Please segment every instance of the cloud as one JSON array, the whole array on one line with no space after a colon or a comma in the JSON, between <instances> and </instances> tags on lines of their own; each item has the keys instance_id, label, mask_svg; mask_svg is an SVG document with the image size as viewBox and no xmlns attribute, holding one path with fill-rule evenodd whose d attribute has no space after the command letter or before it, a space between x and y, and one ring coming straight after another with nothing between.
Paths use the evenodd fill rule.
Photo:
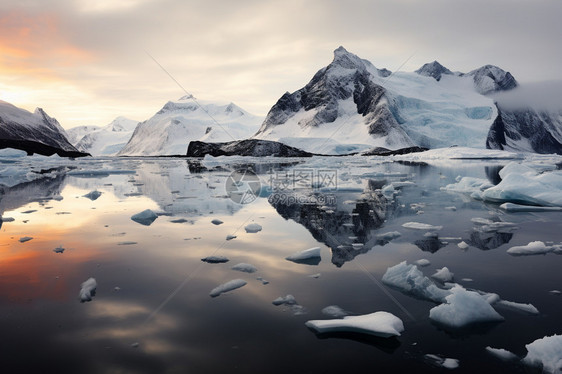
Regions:
<instances>
[{"instance_id":1,"label":"cloud","mask_svg":"<svg viewBox=\"0 0 562 374\"><path fill-rule=\"evenodd\" d=\"M512 90L495 94L493 97L501 107L512 109L516 109L533 108L539 110L552 111L562 113L562 80L557 81L549 81L529 83L523 84Z\"/></svg>"}]
</instances>

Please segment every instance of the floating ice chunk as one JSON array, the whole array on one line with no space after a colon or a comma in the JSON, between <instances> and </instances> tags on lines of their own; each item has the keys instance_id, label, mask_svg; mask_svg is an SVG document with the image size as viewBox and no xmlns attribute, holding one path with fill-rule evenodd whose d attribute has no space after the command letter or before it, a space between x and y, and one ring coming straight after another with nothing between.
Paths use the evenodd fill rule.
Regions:
<instances>
[{"instance_id":1,"label":"floating ice chunk","mask_svg":"<svg viewBox=\"0 0 562 374\"><path fill-rule=\"evenodd\" d=\"M465 250L468 249L469 245L466 242L462 241L456 245L461 249Z\"/></svg>"},{"instance_id":2,"label":"floating ice chunk","mask_svg":"<svg viewBox=\"0 0 562 374\"><path fill-rule=\"evenodd\" d=\"M236 238L238 236L232 235L230 235L230 234L226 236L226 240L228 241Z\"/></svg>"},{"instance_id":3,"label":"floating ice chunk","mask_svg":"<svg viewBox=\"0 0 562 374\"><path fill-rule=\"evenodd\" d=\"M486 351L495 357L503 361L514 361L519 360L519 357L513 353L509 351L504 349L494 348L487 346Z\"/></svg>"},{"instance_id":4,"label":"floating ice chunk","mask_svg":"<svg viewBox=\"0 0 562 374\"><path fill-rule=\"evenodd\" d=\"M482 193L484 200L498 203L509 202L527 205L552 206L562 207L562 171L557 170L540 173L542 170L536 168L531 165L526 165L516 162L511 162L504 167L500 172L502 180L498 185L489 188Z\"/></svg>"},{"instance_id":5,"label":"floating ice chunk","mask_svg":"<svg viewBox=\"0 0 562 374\"><path fill-rule=\"evenodd\" d=\"M169 221L172 223L184 223L188 222L188 220L183 218L178 218L180 219L176 219Z\"/></svg>"},{"instance_id":6,"label":"floating ice chunk","mask_svg":"<svg viewBox=\"0 0 562 374\"><path fill-rule=\"evenodd\" d=\"M66 249L61 246L58 246L60 247L55 247L57 248L53 249L53 252L58 253L63 253L65 250Z\"/></svg>"},{"instance_id":7,"label":"floating ice chunk","mask_svg":"<svg viewBox=\"0 0 562 374\"><path fill-rule=\"evenodd\" d=\"M82 196L94 201L99 198L102 194L102 193L96 190L94 190Z\"/></svg>"},{"instance_id":8,"label":"floating ice chunk","mask_svg":"<svg viewBox=\"0 0 562 374\"><path fill-rule=\"evenodd\" d=\"M131 344L132 349L133 348L137 348L139 347L139 343L137 342L135 342Z\"/></svg>"},{"instance_id":9,"label":"floating ice chunk","mask_svg":"<svg viewBox=\"0 0 562 374\"><path fill-rule=\"evenodd\" d=\"M562 207L555 207L537 206L525 205L510 203L504 203L500 205L500 208L508 212L530 212L553 211L562 211Z\"/></svg>"},{"instance_id":10,"label":"floating ice chunk","mask_svg":"<svg viewBox=\"0 0 562 374\"><path fill-rule=\"evenodd\" d=\"M256 233L262 230L262 226L256 223L252 223L246 226L245 227L245 231L248 233Z\"/></svg>"},{"instance_id":11,"label":"floating ice chunk","mask_svg":"<svg viewBox=\"0 0 562 374\"><path fill-rule=\"evenodd\" d=\"M249 273L253 273L257 271L257 268L253 265L246 263L240 263L231 267L232 270L234 270Z\"/></svg>"},{"instance_id":12,"label":"floating ice chunk","mask_svg":"<svg viewBox=\"0 0 562 374\"><path fill-rule=\"evenodd\" d=\"M561 295L562 293L561 291L557 290L552 290L548 292L554 295Z\"/></svg>"},{"instance_id":13,"label":"floating ice chunk","mask_svg":"<svg viewBox=\"0 0 562 374\"><path fill-rule=\"evenodd\" d=\"M122 242L118 242L117 245L133 245L138 244L137 242L133 241L120 241Z\"/></svg>"},{"instance_id":14,"label":"floating ice chunk","mask_svg":"<svg viewBox=\"0 0 562 374\"><path fill-rule=\"evenodd\" d=\"M215 225L220 225L224 223L222 220L218 219L214 219L210 222Z\"/></svg>"},{"instance_id":15,"label":"floating ice chunk","mask_svg":"<svg viewBox=\"0 0 562 374\"><path fill-rule=\"evenodd\" d=\"M379 240L384 241L388 241L388 242L401 236L401 233L397 231L394 231L390 232L379 234L376 235L376 239Z\"/></svg>"},{"instance_id":16,"label":"floating ice chunk","mask_svg":"<svg viewBox=\"0 0 562 374\"><path fill-rule=\"evenodd\" d=\"M414 265L409 265L404 261L392 267L388 268L382 278L383 283L404 293L412 295L419 298L439 302L444 302L445 298L452 293L451 291L442 289L436 286L435 283L428 278L424 276L422 272Z\"/></svg>"},{"instance_id":17,"label":"floating ice chunk","mask_svg":"<svg viewBox=\"0 0 562 374\"><path fill-rule=\"evenodd\" d=\"M283 305L295 305L297 304L296 300L294 296L290 294L287 295L283 297L279 297L276 299L272 301L272 304L276 306Z\"/></svg>"},{"instance_id":18,"label":"floating ice chunk","mask_svg":"<svg viewBox=\"0 0 562 374\"><path fill-rule=\"evenodd\" d=\"M391 184L384 186L381 191L381 192L385 198L390 199L392 199L395 193L395 189L393 185Z\"/></svg>"},{"instance_id":19,"label":"floating ice chunk","mask_svg":"<svg viewBox=\"0 0 562 374\"><path fill-rule=\"evenodd\" d=\"M402 223L402 227L410 229L418 230L433 231L441 230L444 226L435 226L428 224L416 222L408 222L403 224Z\"/></svg>"},{"instance_id":20,"label":"floating ice chunk","mask_svg":"<svg viewBox=\"0 0 562 374\"><path fill-rule=\"evenodd\" d=\"M562 335L553 335L544 337L526 345L527 353L523 360L524 363L531 366L542 366L543 372L550 373L558 373L562 368Z\"/></svg>"},{"instance_id":21,"label":"floating ice chunk","mask_svg":"<svg viewBox=\"0 0 562 374\"><path fill-rule=\"evenodd\" d=\"M91 277L81 284L81 289L79 293L79 297L81 302L87 302L92 300L96 293L97 283L95 279Z\"/></svg>"},{"instance_id":22,"label":"floating ice chunk","mask_svg":"<svg viewBox=\"0 0 562 374\"><path fill-rule=\"evenodd\" d=\"M321 277L321 273L318 273L309 275L307 276L311 278L317 279Z\"/></svg>"},{"instance_id":23,"label":"floating ice chunk","mask_svg":"<svg viewBox=\"0 0 562 374\"><path fill-rule=\"evenodd\" d=\"M539 311L536 307L529 303L529 304L520 303L509 301L503 300L499 300L497 304L526 313L533 315L538 315Z\"/></svg>"},{"instance_id":24,"label":"floating ice chunk","mask_svg":"<svg viewBox=\"0 0 562 374\"><path fill-rule=\"evenodd\" d=\"M455 211L458 209L454 206L450 206L446 207L443 209L451 211Z\"/></svg>"},{"instance_id":25,"label":"floating ice chunk","mask_svg":"<svg viewBox=\"0 0 562 374\"><path fill-rule=\"evenodd\" d=\"M484 298L476 292L467 290L457 285L450 290L451 294L445 298L446 303L442 304L431 309L429 318L439 324L454 328L460 328L479 323L490 322L498 322L504 320Z\"/></svg>"},{"instance_id":26,"label":"floating ice chunk","mask_svg":"<svg viewBox=\"0 0 562 374\"><path fill-rule=\"evenodd\" d=\"M295 262L304 262L309 263L309 261L313 260L317 260L317 262L321 258L320 253L320 247L312 247L314 248L309 248L309 249L298 252L286 257L286 261L287 260Z\"/></svg>"},{"instance_id":27,"label":"floating ice chunk","mask_svg":"<svg viewBox=\"0 0 562 374\"><path fill-rule=\"evenodd\" d=\"M447 267L443 267L442 269L437 270L435 274L432 275L432 277L438 280L443 283L450 282L452 282L454 275Z\"/></svg>"},{"instance_id":28,"label":"floating ice chunk","mask_svg":"<svg viewBox=\"0 0 562 374\"><path fill-rule=\"evenodd\" d=\"M432 364L436 366L441 367L448 369L455 369L459 367L459 361L458 359L448 358L443 358L439 356L432 354L427 354L423 356Z\"/></svg>"},{"instance_id":29,"label":"floating ice chunk","mask_svg":"<svg viewBox=\"0 0 562 374\"><path fill-rule=\"evenodd\" d=\"M270 283L270 282L266 280L261 277L257 277L256 279L261 282L262 282L263 285L266 285Z\"/></svg>"},{"instance_id":30,"label":"floating ice chunk","mask_svg":"<svg viewBox=\"0 0 562 374\"><path fill-rule=\"evenodd\" d=\"M404 328L402 320L390 313L381 311L369 314L356 316L347 316L342 319L322 320L310 320L305 323L306 326L318 333L341 332L349 332L362 333L376 336L386 338L400 335Z\"/></svg>"},{"instance_id":31,"label":"floating ice chunk","mask_svg":"<svg viewBox=\"0 0 562 374\"><path fill-rule=\"evenodd\" d=\"M216 297L222 294L242 287L246 285L248 283L247 282L241 279L235 279L218 286L211 291L209 295L212 297Z\"/></svg>"},{"instance_id":32,"label":"floating ice chunk","mask_svg":"<svg viewBox=\"0 0 562 374\"><path fill-rule=\"evenodd\" d=\"M20 243L23 243L29 241L33 239L33 237L25 236L23 238L22 236L19 240Z\"/></svg>"},{"instance_id":33,"label":"floating ice chunk","mask_svg":"<svg viewBox=\"0 0 562 374\"><path fill-rule=\"evenodd\" d=\"M534 241L522 246L516 246L509 249L506 251L511 255L515 256L534 255L545 254L553 251L556 248L553 246L546 246L544 242L540 241Z\"/></svg>"},{"instance_id":34,"label":"floating ice chunk","mask_svg":"<svg viewBox=\"0 0 562 374\"><path fill-rule=\"evenodd\" d=\"M132 216L131 215L131 220L132 220L138 223L146 226L150 226L158 217L152 210L148 209L147 209L143 211Z\"/></svg>"},{"instance_id":35,"label":"floating ice chunk","mask_svg":"<svg viewBox=\"0 0 562 374\"><path fill-rule=\"evenodd\" d=\"M472 177L463 177L454 184L450 184L446 186L441 188L442 190L455 192L468 193L472 193L478 191L482 191L487 189L493 187L492 183L485 179L476 178Z\"/></svg>"},{"instance_id":36,"label":"floating ice chunk","mask_svg":"<svg viewBox=\"0 0 562 374\"><path fill-rule=\"evenodd\" d=\"M341 318L347 316L349 313L337 305L331 305L322 309L322 313L331 317L336 318Z\"/></svg>"},{"instance_id":37,"label":"floating ice chunk","mask_svg":"<svg viewBox=\"0 0 562 374\"><path fill-rule=\"evenodd\" d=\"M416 261L415 260L415 264L422 267L428 266L432 263L427 259L421 259Z\"/></svg>"},{"instance_id":38,"label":"floating ice chunk","mask_svg":"<svg viewBox=\"0 0 562 374\"><path fill-rule=\"evenodd\" d=\"M12 217L0 217L0 222L12 222L16 220Z\"/></svg>"},{"instance_id":39,"label":"floating ice chunk","mask_svg":"<svg viewBox=\"0 0 562 374\"><path fill-rule=\"evenodd\" d=\"M209 257L202 258L201 261L209 263L225 263L229 261L229 260L227 257L223 256L207 256Z\"/></svg>"}]
</instances>

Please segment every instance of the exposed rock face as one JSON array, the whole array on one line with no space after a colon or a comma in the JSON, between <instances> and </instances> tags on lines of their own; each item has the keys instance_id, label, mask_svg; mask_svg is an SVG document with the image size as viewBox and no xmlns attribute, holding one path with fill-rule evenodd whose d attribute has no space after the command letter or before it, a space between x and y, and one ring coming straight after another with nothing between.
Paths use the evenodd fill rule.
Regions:
<instances>
[{"instance_id":1,"label":"exposed rock face","mask_svg":"<svg viewBox=\"0 0 562 374\"><path fill-rule=\"evenodd\" d=\"M244 156L263 157L267 156L284 157L311 157L312 154L301 150L278 142L254 139L243 140L221 143L209 143L198 141L193 141L189 143L186 156L191 157L202 157L206 155L217 156Z\"/></svg>"},{"instance_id":2,"label":"exposed rock face","mask_svg":"<svg viewBox=\"0 0 562 374\"><path fill-rule=\"evenodd\" d=\"M518 86L518 84L514 77L510 73L505 71L500 68L493 65L486 65L468 73L467 75L472 77L474 81L476 89L478 92L484 95L495 92L502 91L506 91L514 88Z\"/></svg>"},{"instance_id":3,"label":"exposed rock face","mask_svg":"<svg viewBox=\"0 0 562 374\"><path fill-rule=\"evenodd\" d=\"M47 115L43 109L37 108L33 114L25 110L16 107L4 101L0 101L0 149L5 148L12 148L25 151L29 154L37 153L43 155L49 156L55 154L64 157L76 157L87 156L87 153L81 152L71 145L67 139L65 131L60 125L57 120Z\"/></svg>"},{"instance_id":4,"label":"exposed rock face","mask_svg":"<svg viewBox=\"0 0 562 374\"><path fill-rule=\"evenodd\" d=\"M486 142L486 147L490 149L497 149L513 151L521 151L548 154L554 153L558 154L562 154L562 110L558 113L552 113L545 111L538 111L530 108L526 109L517 109L505 110L498 104L498 115L491 127Z\"/></svg>"},{"instance_id":5,"label":"exposed rock face","mask_svg":"<svg viewBox=\"0 0 562 374\"><path fill-rule=\"evenodd\" d=\"M417 73L421 75L426 76L432 77L439 82L443 74L444 75L453 75L455 74L435 60L434 62L424 64L421 68L415 71Z\"/></svg>"}]
</instances>

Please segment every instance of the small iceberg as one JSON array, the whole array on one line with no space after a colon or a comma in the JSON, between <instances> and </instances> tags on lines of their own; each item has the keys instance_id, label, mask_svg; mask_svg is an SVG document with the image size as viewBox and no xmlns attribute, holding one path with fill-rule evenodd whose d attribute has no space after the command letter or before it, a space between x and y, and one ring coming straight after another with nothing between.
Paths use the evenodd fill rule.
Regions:
<instances>
[{"instance_id":1,"label":"small iceberg","mask_svg":"<svg viewBox=\"0 0 562 374\"><path fill-rule=\"evenodd\" d=\"M553 251L560 246L547 246L544 242L540 241L534 241L522 246L515 246L508 249L507 253L513 256L521 256L536 255L545 254Z\"/></svg>"},{"instance_id":2,"label":"small iceberg","mask_svg":"<svg viewBox=\"0 0 562 374\"><path fill-rule=\"evenodd\" d=\"M322 313L333 318L342 318L348 315L349 315L349 313L337 305L331 305L322 309Z\"/></svg>"},{"instance_id":3,"label":"small iceberg","mask_svg":"<svg viewBox=\"0 0 562 374\"><path fill-rule=\"evenodd\" d=\"M507 350L503 349L493 348L489 346L485 348L488 353L499 359L503 361L515 361L519 360L519 357L513 353Z\"/></svg>"},{"instance_id":4,"label":"small iceberg","mask_svg":"<svg viewBox=\"0 0 562 374\"><path fill-rule=\"evenodd\" d=\"M248 233L256 233L262 230L262 226L256 223L252 223L246 226L245 227L245 231Z\"/></svg>"},{"instance_id":5,"label":"small iceberg","mask_svg":"<svg viewBox=\"0 0 562 374\"><path fill-rule=\"evenodd\" d=\"M431 354L427 354L423 356L429 363L435 366L444 368L449 369L455 369L459 367L459 361L458 359L448 358L443 358L437 355Z\"/></svg>"},{"instance_id":6,"label":"small iceberg","mask_svg":"<svg viewBox=\"0 0 562 374\"><path fill-rule=\"evenodd\" d=\"M553 335L544 337L526 345L527 355L523 358L523 362L528 365L542 367L543 372L548 373L559 373L562 369L562 335Z\"/></svg>"},{"instance_id":7,"label":"small iceberg","mask_svg":"<svg viewBox=\"0 0 562 374\"><path fill-rule=\"evenodd\" d=\"M318 265L321 260L320 251L320 247L314 247L298 252L286 257L285 259L293 262L306 264L313 265Z\"/></svg>"},{"instance_id":8,"label":"small iceberg","mask_svg":"<svg viewBox=\"0 0 562 374\"><path fill-rule=\"evenodd\" d=\"M235 279L220 285L215 288L210 292L209 296L214 297L216 297L222 294L242 287L246 285L248 283L247 282L241 279Z\"/></svg>"},{"instance_id":9,"label":"small iceberg","mask_svg":"<svg viewBox=\"0 0 562 374\"><path fill-rule=\"evenodd\" d=\"M253 273L257 271L258 270L254 265L246 263L240 263L231 267L232 270L249 273Z\"/></svg>"},{"instance_id":10,"label":"small iceberg","mask_svg":"<svg viewBox=\"0 0 562 374\"><path fill-rule=\"evenodd\" d=\"M53 252L58 253L63 253L65 250L66 249L61 246L58 246L60 247L55 247L57 248L53 249Z\"/></svg>"},{"instance_id":11,"label":"small iceberg","mask_svg":"<svg viewBox=\"0 0 562 374\"><path fill-rule=\"evenodd\" d=\"M347 316L342 319L322 320L311 320L306 322L305 325L317 333L344 332L348 332L361 333L386 338L396 336L400 336L404 329L403 323L401 319L390 313L382 311L374 313L356 316Z\"/></svg>"},{"instance_id":12,"label":"small iceberg","mask_svg":"<svg viewBox=\"0 0 562 374\"><path fill-rule=\"evenodd\" d=\"M143 211L132 216L131 215L131 220L132 220L142 225L149 226L159 217L152 211L153 210L147 209Z\"/></svg>"},{"instance_id":13,"label":"small iceberg","mask_svg":"<svg viewBox=\"0 0 562 374\"><path fill-rule=\"evenodd\" d=\"M462 286L456 285L450 290L451 294L445 298L445 303L435 307L430 310L429 318L438 324L453 328L462 328L479 323L494 322L499 322L505 320L500 314L499 315L486 299L476 292L465 290Z\"/></svg>"},{"instance_id":14,"label":"small iceberg","mask_svg":"<svg viewBox=\"0 0 562 374\"><path fill-rule=\"evenodd\" d=\"M442 269L437 270L435 274L432 275L433 278L436 279L442 283L451 282L453 281L454 274L452 272L451 273L447 267L443 267Z\"/></svg>"},{"instance_id":15,"label":"small iceberg","mask_svg":"<svg viewBox=\"0 0 562 374\"><path fill-rule=\"evenodd\" d=\"M94 190L82 196L94 201L99 198L102 194L100 191Z\"/></svg>"},{"instance_id":16,"label":"small iceberg","mask_svg":"<svg viewBox=\"0 0 562 374\"><path fill-rule=\"evenodd\" d=\"M79 293L79 297L81 302L88 302L92 300L96 293L97 283L95 279L91 277L81 284L81 289Z\"/></svg>"},{"instance_id":17,"label":"small iceberg","mask_svg":"<svg viewBox=\"0 0 562 374\"><path fill-rule=\"evenodd\" d=\"M19 240L20 243L23 243L29 241L33 239L33 237L25 236L23 238L22 236Z\"/></svg>"},{"instance_id":18,"label":"small iceberg","mask_svg":"<svg viewBox=\"0 0 562 374\"><path fill-rule=\"evenodd\" d=\"M222 220L218 219L214 219L210 222L215 225L220 225L224 223Z\"/></svg>"},{"instance_id":19,"label":"small iceberg","mask_svg":"<svg viewBox=\"0 0 562 374\"><path fill-rule=\"evenodd\" d=\"M407 222L403 224L402 223L402 227L410 229L419 230L432 231L436 231L440 230L444 227L442 226L436 226L428 224L416 222Z\"/></svg>"},{"instance_id":20,"label":"small iceberg","mask_svg":"<svg viewBox=\"0 0 562 374\"><path fill-rule=\"evenodd\" d=\"M208 256L206 257L201 259L201 261L209 263L225 263L229 261L229 260L227 257L223 256Z\"/></svg>"}]
</instances>

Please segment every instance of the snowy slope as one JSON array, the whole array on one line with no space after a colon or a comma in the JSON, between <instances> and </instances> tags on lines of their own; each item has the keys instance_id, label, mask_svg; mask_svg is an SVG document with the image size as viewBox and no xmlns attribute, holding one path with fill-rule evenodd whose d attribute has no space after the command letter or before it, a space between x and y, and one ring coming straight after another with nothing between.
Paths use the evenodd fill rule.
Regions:
<instances>
[{"instance_id":1,"label":"snowy slope","mask_svg":"<svg viewBox=\"0 0 562 374\"><path fill-rule=\"evenodd\" d=\"M124 117L118 117L109 124L103 127L89 126L83 126L77 127L67 130L72 143L77 148L82 151L87 152L95 156L107 156L117 154L127 143L131 137L138 122Z\"/></svg>"},{"instance_id":2,"label":"snowy slope","mask_svg":"<svg viewBox=\"0 0 562 374\"><path fill-rule=\"evenodd\" d=\"M49 117L42 108L37 108L33 114L8 103L0 100L0 148L12 148L24 150L30 154L35 153L46 155L51 155L56 153L62 156L67 156L76 157L85 155L77 150L68 140L65 132L56 119Z\"/></svg>"},{"instance_id":3,"label":"snowy slope","mask_svg":"<svg viewBox=\"0 0 562 374\"><path fill-rule=\"evenodd\" d=\"M319 71L305 87L293 93L285 93L271 109L255 138L279 141L311 152L338 154L353 152L375 147L397 149L416 145L431 148L455 145L484 148L489 128L498 114L493 99L482 94L511 89L517 85L512 76L499 68L488 65L467 74L453 73L436 61L426 64L413 73L397 72L391 74L385 69L378 69L368 61L364 60L340 47L335 50L332 63Z\"/></svg>"},{"instance_id":4,"label":"snowy slope","mask_svg":"<svg viewBox=\"0 0 562 374\"><path fill-rule=\"evenodd\" d=\"M195 140L210 142L219 142L237 140L249 137L257 129L262 118L252 115L232 103L224 105L199 101L195 102L190 96L186 96L176 101L170 101L158 112L151 118L146 121L139 123L128 143L118 154L119 156L150 155L185 155L190 141Z\"/></svg>"}]
</instances>

